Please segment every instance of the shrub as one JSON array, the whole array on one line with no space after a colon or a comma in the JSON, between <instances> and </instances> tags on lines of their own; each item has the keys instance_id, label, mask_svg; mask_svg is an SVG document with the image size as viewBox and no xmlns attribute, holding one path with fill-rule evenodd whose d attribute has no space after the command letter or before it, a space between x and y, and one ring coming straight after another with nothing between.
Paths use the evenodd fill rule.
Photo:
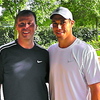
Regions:
<instances>
[{"instance_id":1,"label":"shrub","mask_svg":"<svg viewBox=\"0 0 100 100\"><path fill-rule=\"evenodd\" d=\"M13 39L14 41L14 35L12 34L14 34L13 30L14 32L13 27L0 27L0 45L2 45L12 41Z\"/></svg>"},{"instance_id":2,"label":"shrub","mask_svg":"<svg viewBox=\"0 0 100 100\"><path fill-rule=\"evenodd\" d=\"M49 27L39 27L36 32L35 37L35 41L39 44L46 48L47 48L52 44L54 44L57 40L54 34L53 33L51 28Z\"/></svg>"},{"instance_id":3,"label":"shrub","mask_svg":"<svg viewBox=\"0 0 100 100\"><path fill-rule=\"evenodd\" d=\"M83 39L81 40L88 42L86 41L90 41L96 38L97 32L98 31L92 31L87 28L75 28L74 26L73 30L73 34L77 37L81 39Z\"/></svg>"},{"instance_id":4,"label":"shrub","mask_svg":"<svg viewBox=\"0 0 100 100\"><path fill-rule=\"evenodd\" d=\"M100 56L100 51L96 51L97 55Z\"/></svg>"},{"instance_id":5,"label":"shrub","mask_svg":"<svg viewBox=\"0 0 100 100\"><path fill-rule=\"evenodd\" d=\"M93 40L89 42L86 42L91 45L96 49L100 48L100 39L99 41L95 41Z\"/></svg>"}]
</instances>

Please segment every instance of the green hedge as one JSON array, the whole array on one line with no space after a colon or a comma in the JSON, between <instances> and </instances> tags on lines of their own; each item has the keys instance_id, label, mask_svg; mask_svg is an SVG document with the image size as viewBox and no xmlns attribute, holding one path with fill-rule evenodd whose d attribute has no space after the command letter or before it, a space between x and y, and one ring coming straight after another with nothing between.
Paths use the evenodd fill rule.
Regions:
<instances>
[{"instance_id":1,"label":"green hedge","mask_svg":"<svg viewBox=\"0 0 100 100\"><path fill-rule=\"evenodd\" d=\"M100 56L100 51L96 51L97 55Z\"/></svg>"}]
</instances>

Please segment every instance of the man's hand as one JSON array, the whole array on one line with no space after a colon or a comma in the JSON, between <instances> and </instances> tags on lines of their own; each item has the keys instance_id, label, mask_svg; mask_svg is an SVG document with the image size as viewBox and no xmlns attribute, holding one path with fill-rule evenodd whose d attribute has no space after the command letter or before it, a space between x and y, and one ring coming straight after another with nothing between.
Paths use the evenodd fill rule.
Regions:
<instances>
[{"instance_id":1,"label":"man's hand","mask_svg":"<svg viewBox=\"0 0 100 100\"><path fill-rule=\"evenodd\" d=\"M96 84L89 85L91 92L91 100L100 100L100 82L98 83L94 83Z\"/></svg>"}]
</instances>

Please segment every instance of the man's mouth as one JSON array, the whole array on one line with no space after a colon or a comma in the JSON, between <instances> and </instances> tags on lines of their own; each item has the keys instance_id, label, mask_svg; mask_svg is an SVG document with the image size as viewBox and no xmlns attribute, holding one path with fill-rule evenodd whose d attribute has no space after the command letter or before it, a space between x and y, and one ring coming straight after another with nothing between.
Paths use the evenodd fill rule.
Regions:
<instances>
[{"instance_id":1,"label":"man's mouth","mask_svg":"<svg viewBox=\"0 0 100 100\"><path fill-rule=\"evenodd\" d=\"M55 32L58 34L62 34L64 32Z\"/></svg>"},{"instance_id":2,"label":"man's mouth","mask_svg":"<svg viewBox=\"0 0 100 100\"><path fill-rule=\"evenodd\" d=\"M23 32L23 34L28 34L30 32Z\"/></svg>"}]
</instances>

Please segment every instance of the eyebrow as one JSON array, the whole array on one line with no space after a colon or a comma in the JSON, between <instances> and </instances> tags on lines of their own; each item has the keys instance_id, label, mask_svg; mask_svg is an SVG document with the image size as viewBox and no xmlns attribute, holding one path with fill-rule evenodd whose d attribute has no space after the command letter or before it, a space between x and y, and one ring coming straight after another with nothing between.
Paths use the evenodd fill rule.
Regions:
<instances>
[{"instance_id":1,"label":"eyebrow","mask_svg":"<svg viewBox=\"0 0 100 100\"><path fill-rule=\"evenodd\" d=\"M65 20L52 20L52 22L57 22L57 21L61 22L65 22Z\"/></svg>"}]
</instances>

